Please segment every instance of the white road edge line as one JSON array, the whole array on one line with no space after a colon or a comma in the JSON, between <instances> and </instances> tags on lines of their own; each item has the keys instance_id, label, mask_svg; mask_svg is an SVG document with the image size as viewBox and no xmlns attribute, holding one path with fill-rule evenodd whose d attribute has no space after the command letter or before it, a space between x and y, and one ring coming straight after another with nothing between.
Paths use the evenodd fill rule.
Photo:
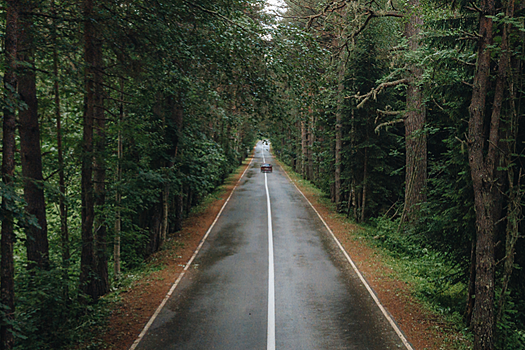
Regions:
<instances>
[{"instance_id":1,"label":"white road edge line","mask_svg":"<svg viewBox=\"0 0 525 350\"><path fill-rule=\"evenodd\" d=\"M128 350L134 350L139 344L161 311L187 271L209 235L214 226L218 220L222 213L246 172L250 167L250 166L253 161L254 157L253 156L248 165L237 182L233 189L214 220L191 257L187 263L182 273L178 277L170 289L157 309L135 341Z\"/></svg>"},{"instance_id":2,"label":"white road edge line","mask_svg":"<svg viewBox=\"0 0 525 350\"><path fill-rule=\"evenodd\" d=\"M274 273L274 263L273 240L273 235L271 211L271 205L269 192L267 179L267 175L265 172L265 184L267 201L268 221L268 246L269 262L268 285L268 315L267 338L267 350L275 350L275 296Z\"/></svg>"},{"instance_id":3,"label":"white road edge line","mask_svg":"<svg viewBox=\"0 0 525 350\"><path fill-rule=\"evenodd\" d=\"M284 172L287 176L290 181L296 188L306 200L321 220L344 255L353 268L356 273L363 284L366 288L373 299L400 339L408 350L414 350L406 338L403 333L387 311L383 306L379 300L375 293L361 273L342 245L326 222L320 214L308 199L305 195L298 187L285 170L281 167Z\"/></svg>"}]
</instances>

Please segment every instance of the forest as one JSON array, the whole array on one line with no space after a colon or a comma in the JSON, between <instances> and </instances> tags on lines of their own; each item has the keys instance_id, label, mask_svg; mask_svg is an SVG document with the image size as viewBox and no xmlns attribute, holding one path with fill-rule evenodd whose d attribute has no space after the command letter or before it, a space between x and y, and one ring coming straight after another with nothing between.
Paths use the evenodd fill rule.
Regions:
<instances>
[{"instance_id":1,"label":"forest","mask_svg":"<svg viewBox=\"0 0 525 350\"><path fill-rule=\"evenodd\" d=\"M525 349L525 254L522 219L525 138L524 119L525 0L283 0L281 8L271 8L262 0L2 0L0 21L2 98L1 165L1 304L0 349L88 349L90 330L103 321L104 296L119 288L123 275L143 268L144 262L180 229L183 221L249 154L258 139L269 138L274 155L322 191L340 213L373 231L376 243L402 259L423 261L426 267L417 274L430 282L421 295L443 314L455 318L457 327L463 329L473 349Z\"/></svg>"}]
</instances>

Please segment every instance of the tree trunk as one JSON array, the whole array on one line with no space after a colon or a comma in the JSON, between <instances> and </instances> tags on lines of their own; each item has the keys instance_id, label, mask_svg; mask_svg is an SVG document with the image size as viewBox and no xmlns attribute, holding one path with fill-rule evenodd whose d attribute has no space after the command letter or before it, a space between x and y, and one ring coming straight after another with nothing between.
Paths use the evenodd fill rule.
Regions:
<instances>
[{"instance_id":1,"label":"tree trunk","mask_svg":"<svg viewBox=\"0 0 525 350\"><path fill-rule=\"evenodd\" d=\"M364 222L365 218L366 203L367 191L367 183L368 181L367 176L368 156L368 147L365 147L364 152L364 158L363 175L363 179L362 200L362 204L361 211L360 222Z\"/></svg>"},{"instance_id":2,"label":"tree trunk","mask_svg":"<svg viewBox=\"0 0 525 350\"><path fill-rule=\"evenodd\" d=\"M467 302L465 314L465 319L467 326L470 326L472 318L472 316L475 300L475 293L476 259L476 241L473 239L471 249L471 260L469 272L469 282L468 289Z\"/></svg>"},{"instance_id":3,"label":"tree trunk","mask_svg":"<svg viewBox=\"0 0 525 350\"><path fill-rule=\"evenodd\" d=\"M480 17L480 39L478 45L477 59L471 103L469 109L470 114L468 140L469 161L473 185L476 216L476 261L475 302L471 322L474 335L474 350L488 350L494 348L494 281L495 265L494 246L495 224L493 199L497 188L493 177L496 163L496 147L498 143L499 116L496 117L493 112L490 128L490 141L486 157L484 153L485 145L484 124L486 99L490 69L492 37L492 19L488 17L495 14L495 2L491 0L483 0L480 5L482 13Z\"/></svg>"},{"instance_id":4,"label":"tree trunk","mask_svg":"<svg viewBox=\"0 0 525 350\"><path fill-rule=\"evenodd\" d=\"M184 217L183 208L183 197L182 188L179 195L178 193L175 197L175 204L174 202L175 210L175 217L176 219L174 228L173 228L176 233L182 229L182 224Z\"/></svg>"},{"instance_id":5,"label":"tree trunk","mask_svg":"<svg viewBox=\"0 0 525 350\"><path fill-rule=\"evenodd\" d=\"M166 182L165 186L164 187L162 204L163 206L163 217L161 231L161 236L160 238L161 242L161 246L166 240L169 228L169 192L170 194L169 187L169 182Z\"/></svg>"},{"instance_id":6,"label":"tree trunk","mask_svg":"<svg viewBox=\"0 0 525 350\"><path fill-rule=\"evenodd\" d=\"M20 17L19 47L18 52L19 61L24 62L18 72L18 91L21 99L28 107L19 109L20 148L21 156L22 173L24 180L24 195L27 205L26 210L28 214L34 215L40 227L31 226L26 229L27 235L26 243L27 257L29 261L28 268L36 267L43 269L49 269L49 250L47 230L46 208L43 187L42 162L40 144L40 136L36 90L36 76L34 68L34 50L32 26L31 20L27 14ZM32 1L23 1L21 7L21 13L31 13L34 7Z\"/></svg>"},{"instance_id":7,"label":"tree trunk","mask_svg":"<svg viewBox=\"0 0 525 350\"><path fill-rule=\"evenodd\" d=\"M409 68L408 86L406 94L406 113L404 121L405 131L406 153L405 207L403 217L403 221L410 222L417 219L419 209L418 205L426 201L426 195L425 191L427 174L427 144L426 135L424 128L426 121L426 113L423 98L422 88L419 84L424 70L413 63ZM415 13L420 8L419 0L410 0L408 5L412 13L408 21L405 26L405 35L409 42L409 50L416 51L419 47L419 35L424 21Z\"/></svg>"},{"instance_id":8,"label":"tree trunk","mask_svg":"<svg viewBox=\"0 0 525 350\"><path fill-rule=\"evenodd\" d=\"M300 122L301 132L301 170L300 172L303 178L307 178L308 150L307 146L308 142L307 128L308 128L307 124L304 120Z\"/></svg>"},{"instance_id":9,"label":"tree trunk","mask_svg":"<svg viewBox=\"0 0 525 350\"><path fill-rule=\"evenodd\" d=\"M344 101L343 97L344 85L343 83L345 71L344 55L342 53L339 58L337 75L338 89L336 118L335 131L335 162L334 185L335 202L338 211L340 209L341 199L342 179L341 181L342 163L342 138L343 140L342 121L343 105Z\"/></svg>"},{"instance_id":10,"label":"tree trunk","mask_svg":"<svg viewBox=\"0 0 525 350\"><path fill-rule=\"evenodd\" d=\"M296 159L294 171L300 174L301 173L302 165L302 138L298 135L301 131L301 124L300 122L296 122L296 131L294 134L294 143L296 151L295 154L295 159ZM298 146L298 143L301 143L301 147Z\"/></svg>"},{"instance_id":11,"label":"tree trunk","mask_svg":"<svg viewBox=\"0 0 525 350\"><path fill-rule=\"evenodd\" d=\"M18 22L19 14L18 1L6 0L6 24L4 41L5 45L5 66L4 83L6 94L6 100L10 102L4 109L3 113L2 166L2 180L7 189L15 193L13 180L15 167L15 137L16 121L15 110L8 107L15 105L16 97L15 91L17 82L16 74ZM13 255L14 233L14 223L13 214L10 209L13 205L12 197L2 196L1 212L3 216L0 246L1 254L1 280L0 284L1 292L1 302L4 307L4 316L0 325L1 350L7 350L12 349L14 345L13 327L15 307L14 302L14 259Z\"/></svg>"},{"instance_id":12,"label":"tree trunk","mask_svg":"<svg viewBox=\"0 0 525 350\"><path fill-rule=\"evenodd\" d=\"M93 21L89 19L93 18L93 0L83 0L84 22L84 46L85 74L85 81L83 127L82 155L81 184L82 209L81 210L81 232L82 240L81 261L80 288L82 292L91 297L93 301L96 301L96 289L94 275L96 271L95 252L93 232L94 208L93 179L93 130L95 110L94 78L95 74L94 70L96 65L95 57L94 36L94 30Z\"/></svg>"},{"instance_id":13,"label":"tree trunk","mask_svg":"<svg viewBox=\"0 0 525 350\"><path fill-rule=\"evenodd\" d=\"M106 179L106 127L104 106L105 100L104 96L103 61L102 43L99 35L95 35L94 58L95 63L94 72L95 95L94 98L95 107L94 111L95 115L95 134L94 181L94 188L95 206L98 212L94 219L95 225L95 256L96 270L95 283L96 287L95 296L96 299L106 294L109 290L107 240L107 223L104 209L106 197L106 189L105 185Z\"/></svg>"},{"instance_id":14,"label":"tree trunk","mask_svg":"<svg viewBox=\"0 0 525 350\"><path fill-rule=\"evenodd\" d=\"M114 239L114 250L113 254L114 266L114 278L119 280L121 271L121 261L120 257L121 247L121 212L120 208L121 202L121 194L118 187L122 179L122 159L123 155L122 132L122 123L124 116L124 80L121 78L121 99L118 126L117 156L118 156L116 173L117 177L116 202L115 234Z\"/></svg>"},{"instance_id":15,"label":"tree trunk","mask_svg":"<svg viewBox=\"0 0 525 350\"><path fill-rule=\"evenodd\" d=\"M150 219L148 220L150 224L149 231L149 243L148 256L158 251L160 247L161 243L162 218L162 196L159 202L155 204L151 211Z\"/></svg>"},{"instance_id":16,"label":"tree trunk","mask_svg":"<svg viewBox=\"0 0 525 350\"><path fill-rule=\"evenodd\" d=\"M315 116L311 107L309 113L310 111L309 133L308 156L308 178L309 180L315 182L316 181L314 169L314 159L313 154L314 154L315 132L315 126L316 122L315 120Z\"/></svg>"},{"instance_id":17,"label":"tree trunk","mask_svg":"<svg viewBox=\"0 0 525 350\"><path fill-rule=\"evenodd\" d=\"M58 55L57 46L56 24L54 20L53 25L52 40L53 38L53 60L54 88L55 112L57 135L57 141L59 185L59 190L60 194L59 199L59 206L61 227L62 261L62 267L64 271L64 295L68 297L69 293L68 283L69 277L70 253L69 236L67 216L66 191L64 165L62 138L62 130L61 119L59 85ZM53 1L52 8L53 15L56 15L55 6Z\"/></svg>"},{"instance_id":18,"label":"tree trunk","mask_svg":"<svg viewBox=\"0 0 525 350\"><path fill-rule=\"evenodd\" d=\"M184 112L182 104L182 98L179 96L176 106L172 110L172 117L176 131L175 150L174 155L173 162L176 162L176 160L179 155L181 146L180 142L183 130L183 122ZM175 224L173 229L176 233L182 229L183 213L183 191L180 187L179 193L175 195L174 204Z\"/></svg>"}]
</instances>

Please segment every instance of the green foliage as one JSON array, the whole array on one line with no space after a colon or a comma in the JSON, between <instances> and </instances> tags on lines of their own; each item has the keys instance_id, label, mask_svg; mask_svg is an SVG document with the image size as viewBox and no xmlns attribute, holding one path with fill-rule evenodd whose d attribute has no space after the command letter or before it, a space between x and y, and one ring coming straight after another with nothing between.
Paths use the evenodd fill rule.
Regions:
<instances>
[{"instance_id":1,"label":"green foliage","mask_svg":"<svg viewBox=\"0 0 525 350\"><path fill-rule=\"evenodd\" d=\"M400 219L393 220L383 217L379 217L371 220L371 226L364 233L371 243L379 247L391 257L388 263L411 284L416 295L434 311L445 316L454 322L458 328L464 327L462 321L463 308L466 301L466 284L463 278L459 278L463 273L462 267L451 258L451 254L434 248L428 243L427 239L416 230L406 231L400 228Z\"/></svg>"},{"instance_id":2,"label":"green foliage","mask_svg":"<svg viewBox=\"0 0 525 350\"><path fill-rule=\"evenodd\" d=\"M82 343L91 337L91 333L95 331L96 327L102 327L107 314L107 309L103 301L95 305L87 305L80 302L78 296L76 286L78 279L64 280L64 272L59 268L54 268L48 271L35 270L31 271L21 269L17 275L16 284L17 299L16 320L16 332L17 344L15 348L27 350L35 349L66 349L77 348Z\"/></svg>"}]
</instances>

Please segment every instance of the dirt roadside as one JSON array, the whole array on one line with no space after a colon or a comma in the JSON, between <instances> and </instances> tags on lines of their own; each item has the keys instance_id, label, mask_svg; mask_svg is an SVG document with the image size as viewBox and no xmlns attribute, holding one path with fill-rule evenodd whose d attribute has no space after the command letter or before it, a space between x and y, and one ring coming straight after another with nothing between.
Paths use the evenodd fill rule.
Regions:
<instances>
[{"instance_id":1,"label":"dirt roadside","mask_svg":"<svg viewBox=\"0 0 525 350\"><path fill-rule=\"evenodd\" d=\"M144 276L120 293L120 301L111 312L106 334L101 339L107 344L104 348L110 350L127 350L133 343L157 308L195 250L249 163L250 157L235 175L229 178L219 198L211 203L204 211L191 215L184 223L182 231L170 237L170 243L167 248L157 253L150 258L149 264L160 267L155 271ZM390 269L383 265L377 257L377 252L351 234L360 228L345 222L321 204L317 195L294 181L325 220L375 292L383 305L393 317L413 347L419 350L435 350L447 348L440 333L444 324L441 319L424 311L414 298L410 297L410 287L404 283L394 279Z\"/></svg>"}]
</instances>

